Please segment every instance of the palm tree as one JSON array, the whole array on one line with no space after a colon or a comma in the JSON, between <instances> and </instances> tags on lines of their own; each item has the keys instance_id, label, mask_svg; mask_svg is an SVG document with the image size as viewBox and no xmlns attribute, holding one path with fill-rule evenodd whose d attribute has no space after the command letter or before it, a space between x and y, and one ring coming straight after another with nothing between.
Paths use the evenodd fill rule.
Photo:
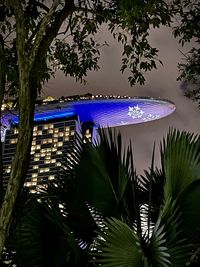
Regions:
<instances>
[{"instance_id":1,"label":"palm tree","mask_svg":"<svg viewBox=\"0 0 200 267\"><path fill-rule=\"evenodd\" d=\"M72 154L72 158L66 160L62 170L55 181L51 182L45 191L38 195L35 202L19 222L15 232L15 237L13 249L17 251L18 266L72 266L105 266L116 267L143 266L164 267L195 266L195 260L198 259L200 235L200 217L198 205L198 197L200 200L200 138L189 133L170 130L167 138L163 140L160 151L161 155L161 169L154 168L154 151L150 169L143 174L140 178L136 173L133 163L133 155L131 142L127 149L123 148L121 136L110 130L99 130L100 141L93 144L89 143L84 144L80 139Z\"/></svg>"},{"instance_id":2,"label":"palm tree","mask_svg":"<svg viewBox=\"0 0 200 267\"><path fill-rule=\"evenodd\" d=\"M195 266L195 260L197 261L200 249L200 209L198 201L200 200L200 137L189 133L170 130L166 139L163 140L160 151L161 157L161 170L154 171L152 167L150 172L145 172L146 176L141 178L144 189L148 196L148 201L146 201L146 228L143 227L143 232L138 235L138 229L134 227L134 221L132 227L122 221L115 218L108 218L105 224L105 227L100 230L97 239L97 246L95 255L99 264L104 267L153 266L166 267L170 266L174 267L191 266ZM156 185L159 185L157 193L155 191ZM141 211L140 205L140 217L144 217ZM152 216L152 209L154 209L154 216Z\"/></svg>"}]
</instances>

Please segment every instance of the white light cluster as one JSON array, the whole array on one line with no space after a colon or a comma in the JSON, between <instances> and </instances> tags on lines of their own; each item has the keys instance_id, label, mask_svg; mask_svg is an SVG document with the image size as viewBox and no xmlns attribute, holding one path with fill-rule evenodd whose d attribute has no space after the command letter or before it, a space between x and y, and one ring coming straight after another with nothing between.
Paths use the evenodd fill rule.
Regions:
<instances>
[{"instance_id":1,"label":"white light cluster","mask_svg":"<svg viewBox=\"0 0 200 267\"><path fill-rule=\"evenodd\" d=\"M159 114L152 115L154 114L148 114L148 116L143 118L143 121L155 120L161 117L160 116Z\"/></svg>"},{"instance_id":2,"label":"white light cluster","mask_svg":"<svg viewBox=\"0 0 200 267\"><path fill-rule=\"evenodd\" d=\"M142 111L141 109L138 105L137 106L131 107L129 105L129 110L128 115L134 119L138 118L142 118L142 117L144 113L143 109Z\"/></svg>"},{"instance_id":3,"label":"white light cluster","mask_svg":"<svg viewBox=\"0 0 200 267\"><path fill-rule=\"evenodd\" d=\"M146 115L144 111L137 105L137 106L130 107L129 105L128 116L129 116L133 118L134 119L140 119L144 121L154 120L159 118L161 116L158 114L150 114Z\"/></svg>"}]
</instances>

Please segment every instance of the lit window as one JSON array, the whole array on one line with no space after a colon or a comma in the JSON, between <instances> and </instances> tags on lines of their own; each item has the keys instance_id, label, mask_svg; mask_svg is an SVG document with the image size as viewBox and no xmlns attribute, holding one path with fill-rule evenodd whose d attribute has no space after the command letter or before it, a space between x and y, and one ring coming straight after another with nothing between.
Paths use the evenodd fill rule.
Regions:
<instances>
[{"instance_id":1,"label":"lit window","mask_svg":"<svg viewBox=\"0 0 200 267\"><path fill-rule=\"evenodd\" d=\"M33 169L38 169L40 167L37 165L33 165ZM34 175L36 174L32 174L32 175L32 177L36 177L34 176L33 175Z\"/></svg>"},{"instance_id":2,"label":"lit window","mask_svg":"<svg viewBox=\"0 0 200 267\"><path fill-rule=\"evenodd\" d=\"M51 162L51 163L55 163L56 161L56 159L52 159Z\"/></svg>"},{"instance_id":3,"label":"lit window","mask_svg":"<svg viewBox=\"0 0 200 267\"><path fill-rule=\"evenodd\" d=\"M63 209L64 208L63 204L59 203L59 208Z\"/></svg>"},{"instance_id":4,"label":"lit window","mask_svg":"<svg viewBox=\"0 0 200 267\"><path fill-rule=\"evenodd\" d=\"M56 178L55 177L54 175L50 175L48 178L48 180L52 180Z\"/></svg>"},{"instance_id":5,"label":"lit window","mask_svg":"<svg viewBox=\"0 0 200 267\"><path fill-rule=\"evenodd\" d=\"M34 133L35 132L37 131L37 127L36 125L33 129Z\"/></svg>"},{"instance_id":6,"label":"lit window","mask_svg":"<svg viewBox=\"0 0 200 267\"><path fill-rule=\"evenodd\" d=\"M18 129L14 129L14 134L18 134Z\"/></svg>"},{"instance_id":7,"label":"lit window","mask_svg":"<svg viewBox=\"0 0 200 267\"><path fill-rule=\"evenodd\" d=\"M56 132L54 135L54 139L56 137L57 139L58 135Z\"/></svg>"},{"instance_id":8,"label":"lit window","mask_svg":"<svg viewBox=\"0 0 200 267\"><path fill-rule=\"evenodd\" d=\"M51 163L50 159L48 159L43 162L46 164L50 164ZM49 158L50 158L50 157L49 156Z\"/></svg>"},{"instance_id":9,"label":"lit window","mask_svg":"<svg viewBox=\"0 0 200 267\"><path fill-rule=\"evenodd\" d=\"M87 139L88 137L88 140L91 136L91 134L86 134L87 135L85 135Z\"/></svg>"},{"instance_id":10,"label":"lit window","mask_svg":"<svg viewBox=\"0 0 200 267\"><path fill-rule=\"evenodd\" d=\"M65 132L65 136L69 136L69 132Z\"/></svg>"},{"instance_id":11,"label":"lit window","mask_svg":"<svg viewBox=\"0 0 200 267\"><path fill-rule=\"evenodd\" d=\"M47 130L48 129L48 125L44 125L43 129Z\"/></svg>"},{"instance_id":12,"label":"lit window","mask_svg":"<svg viewBox=\"0 0 200 267\"><path fill-rule=\"evenodd\" d=\"M58 150L56 148L52 148L52 152L54 152Z\"/></svg>"},{"instance_id":13,"label":"lit window","mask_svg":"<svg viewBox=\"0 0 200 267\"><path fill-rule=\"evenodd\" d=\"M31 193L36 193L36 190L30 190Z\"/></svg>"},{"instance_id":14,"label":"lit window","mask_svg":"<svg viewBox=\"0 0 200 267\"><path fill-rule=\"evenodd\" d=\"M56 165L57 166L61 166L61 162L57 162Z\"/></svg>"},{"instance_id":15,"label":"lit window","mask_svg":"<svg viewBox=\"0 0 200 267\"><path fill-rule=\"evenodd\" d=\"M59 142L57 143L58 147L62 147L63 146L63 142Z\"/></svg>"},{"instance_id":16,"label":"lit window","mask_svg":"<svg viewBox=\"0 0 200 267\"><path fill-rule=\"evenodd\" d=\"M63 137L64 133L63 135L63 132L59 132L58 136L61 137Z\"/></svg>"},{"instance_id":17,"label":"lit window","mask_svg":"<svg viewBox=\"0 0 200 267\"><path fill-rule=\"evenodd\" d=\"M49 132L51 135L53 133L53 129L50 129Z\"/></svg>"},{"instance_id":18,"label":"lit window","mask_svg":"<svg viewBox=\"0 0 200 267\"><path fill-rule=\"evenodd\" d=\"M42 139L42 144L46 144L47 142L47 140L45 138L43 141Z\"/></svg>"},{"instance_id":19,"label":"lit window","mask_svg":"<svg viewBox=\"0 0 200 267\"><path fill-rule=\"evenodd\" d=\"M41 153L41 157L45 157L45 153Z\"/></svg>"},{"instance_id":20,"label":"lit window","mask_svg":"<svg viewBox=\"0 0 200 267\"><path fill-rule=\"evenodd\" d=\"M31 181L33 182L37 182L37 178L32 178Z\"/></svg>"},{"instance_id":21,"label":"lit window","mask_svg":"<svg viewBox=\"0 0 200 267\"><path fill-rule=\"evenodd\" d=\"M17 139L12 139L11 138L10 143L13 144L17 143Z\"/></svg>"},{"instance_id":22,"label":"lit window","mask_svg":"<svg viewBox=\"0 0 200 267\"><path fill-rule=\"evenodd\" d=\"M76 133L73 131L71 131L70 135L74 135Z\"/></svg>"},{"instance_id":23,"label":"lit window","mask_svg":"<svg viewBox=\"0 0 200 267\"><path fill-rule=\"evenodd\" d=\"M58 155L62 154L62 151L59 150L55 153Z\"/></svg>"},{"instance_id":24,"label":"lit window","mask_svg":"<svg viewBox=\"0 0 200 267\"><path fill-rule=\"evenodd\" d=\"M34 161L39 161L39 158L34 158Z\"/></svg>"},{"instance_id":25,"label":"lit window","mask_svg":"<svg viewBox=\"0 0 200 267\"><path fill-rule=\"evenodd\" d=\"M41 146L40 145L36 145L35 147L37 150L41 148Z\"/></svg>"},{"instance_id":26,"label":"lit window","mask_svg":"<svg viewBox=\"0 0 200 267\"><path fill-rule=\"evenodd\" d=\"M69 141L69 137L65 137L64 139L65 141Z\"/></svg>"},{"instance_id":27,"label":"lit window","mask_svg":"<svg viewBox=\"0 0 200 267\"><path fill-rule=\"evenodd\" d=\"M37 131L37 135L42 135L42 131Z\"/></svg>"},{"instance_id":28,"label":"lit window","mask_svg":"<svg viewBox=\"0 0 200 267\"><path fill-rule=\"evenodd\" d=\"M36 141L32 141L32 146L36 145Z\"/></svg>"},{"instance_id":29,"label":"lit window","mask_svg":"<svg viewBox=\"0 0 200 267\"><path fill-rule=\"evenodd\" d=\"M54 128L54 125L53 124L49 124L49 128L52 129Z\"/></svg>"},{"instance_id":30,"label":"lit window","mask_svg":"<svg viewBox=\"0 0 200 267\"><path fill-rule=\"evenodd\" d=\"M10 168L6 169L6 173L10 173L12 171L9 169Z\"/></svg>"},{"instance_id":31,"label":"lit window","mask_svg":"<svg viewBox=\"0 0 200 267\"><path fill-rule=\"evenodd\" d=\"M49 168L41 168L40 170L39 168L39 173L49 172L47 171L49 171Z\"/></svg>"},{"instance_id":32,"label":"lit window","mask_svg":"<svg viewBox=\"0 0 200 267\"><path fill-rule=\"evenodd\" d=\"M32 182L27 182L23 185L27 187L28 187L32 186Z\"/></svg>"}]
</instances>

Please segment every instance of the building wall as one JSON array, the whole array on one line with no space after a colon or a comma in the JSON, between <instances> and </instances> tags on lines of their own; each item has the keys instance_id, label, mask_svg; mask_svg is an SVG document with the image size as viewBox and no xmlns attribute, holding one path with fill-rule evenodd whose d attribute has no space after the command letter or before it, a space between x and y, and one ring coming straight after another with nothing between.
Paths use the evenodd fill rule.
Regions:
<instances>
[{"instance_id":1,"label":"building wall","mask_svg":"<svg viewBox=\"0 0 200 267\"><path fill-rule=\"evenodd\" d=\"M29 168L27 176L25 182L24 186L30 188L31 192L35 192L40 186L45 184L49 180L55 179L61 169L62 165L62 161L68 159L70 162L70 154L76 140L76 133L79 128L77 118L74 118L65 120L65 119L53 121L48 121L42 122L35 124L33 131L33 137L31 149L31 156ZM17 141L18 131L17 127L11 127L6 133L3 156L3 162L4 168L3 172L4 182L4 186L8 185L7 184L11 169L11 163L15 152Z\"/></svg>"}]
</instances>

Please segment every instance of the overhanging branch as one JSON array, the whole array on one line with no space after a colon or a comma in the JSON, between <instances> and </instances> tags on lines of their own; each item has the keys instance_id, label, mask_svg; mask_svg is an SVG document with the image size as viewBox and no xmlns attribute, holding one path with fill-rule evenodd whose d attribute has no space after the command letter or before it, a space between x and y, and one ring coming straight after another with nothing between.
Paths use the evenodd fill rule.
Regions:
<instances>
[{"instance_id":1,"label":"overhanging branch","mask_svg":"<svg viewBox=\"0 0 200 267\"><path fill-rule=\"evenodd\" d=\"M44 17L41 22L40 26L36 35L35 40L30 53L29 60L29 69L31 70L34 64L36 55L38 54L38 50L40 49L41 42L43 41L45 36L46 36L46 32L49 24L53 17L57 8L61 2L61 0L54 0L54 1L48 12Z\"/></svg>"},{"instance_id":2,"label":"overhanging branch","mask_svg":"<svg viewBox=\"0 0 200 267\"><path fill-rule=\"evenodd\" d=\"M49 47L53 40L56 36L57 35L62 24L67 17L70 16L75 9L72 0L72 4L68 3L70 4L64 6L63 9L56 13L54 20L51 24L51 26L46 29L46 34L44 35L42 40L41 40L37 55L36 55L35 59L35 63L32 67L33 69L36 63L37 65L44 59L44 55L46 58L46 54L49 48Z\"/></svg>"},{"instance_id":3,"label":"overhanging branch","mask_svg":"<svg viewBox=\"0 0 200 267\"><path fill-rule=\"evenodd\" d=\"M25 25L25 21L22 4L20 0L14 0L16 1L11 0L7 0L7 4L14 12L16 24L16 36L17 52L19 68L20 69L18 70L23 70L23 66L26 65L27 61L27 57L25 51L25 43L27 38L27 34ZM19 72L19 76L21 80L21 71Z\"/></svg>"}]
</instances>

